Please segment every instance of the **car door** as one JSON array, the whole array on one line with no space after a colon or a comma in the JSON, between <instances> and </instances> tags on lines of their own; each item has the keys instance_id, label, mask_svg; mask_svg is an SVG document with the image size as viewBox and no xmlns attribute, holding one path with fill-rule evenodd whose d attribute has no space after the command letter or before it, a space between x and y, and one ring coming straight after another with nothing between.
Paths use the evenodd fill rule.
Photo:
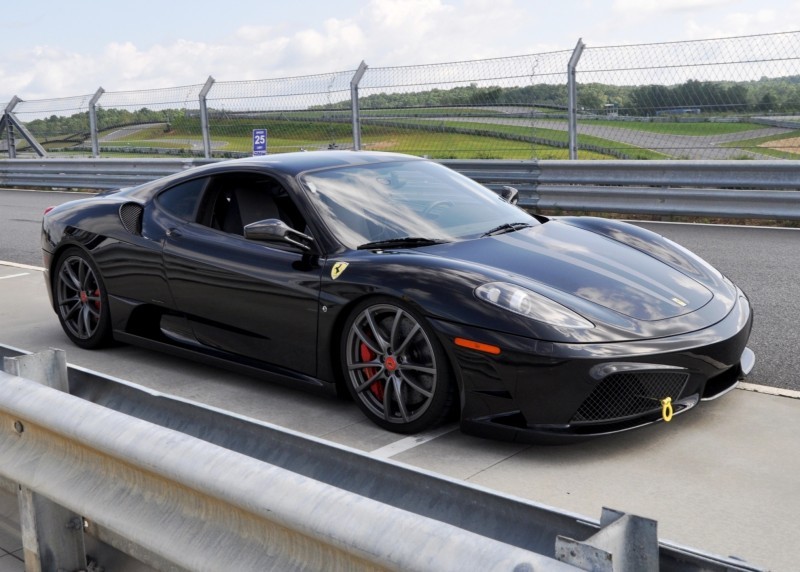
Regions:
<instances>
[{"instance_id":1,"label":"car door","mask_svg":"<svg viewBox=\"0 0 800 572\"><path fill-rule=\"evenodd\" d=\"M294 227L303 224L287 193L275 180L262 175L233 173L217 177L209 183L197 219L168 229L163 245L164 264L176 308L187 316L197 341L208 347L310 375L316 375L317 318L321 269L314 257L290 245L247 240L242 236L244 224L268 218L283 218ZM281 211L276 207L276 199L280 193Z\"/></svg>"}]
</instances>

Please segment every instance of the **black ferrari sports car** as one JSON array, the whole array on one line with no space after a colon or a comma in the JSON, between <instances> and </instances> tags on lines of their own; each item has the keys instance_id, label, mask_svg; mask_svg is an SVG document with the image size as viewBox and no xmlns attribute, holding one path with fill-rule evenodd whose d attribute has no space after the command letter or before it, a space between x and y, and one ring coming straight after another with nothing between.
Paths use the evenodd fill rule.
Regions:
<instances>
[{"instance_id":1,"label":"black ferrari sports car","mask_svg":"<svg viewBox=\"0 0 800 572\"><path fill-rule=\"evenodd\" d=\"M346 389L369 419L389 430L407 433L423 431L457 415L464 431L491 437L522 440L563 440L616 432L664 420L729 391L753 367L754 355L746 346L752 325L752 309L745 294L713 267L675 243L637 226L602 218L533 216L515 205L515 189L494 192L435 162L404 155L368 152L324 151L267 156L215 163L137 186L61 205L44 214L42 235L47 284L55 311L68 337L81 348L97 348L114 340L145 346L289 383L333 392Z\"/></svg>"}]
</instances>

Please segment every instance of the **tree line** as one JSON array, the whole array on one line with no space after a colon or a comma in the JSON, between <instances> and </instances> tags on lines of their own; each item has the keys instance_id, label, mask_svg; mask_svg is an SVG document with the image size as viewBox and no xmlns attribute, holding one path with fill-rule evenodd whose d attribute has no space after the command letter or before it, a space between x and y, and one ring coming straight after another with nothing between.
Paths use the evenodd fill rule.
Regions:
<instances>
[{"instance_id":1,"label":"tree line","mask_svg":"<svg viewBox=\"0 0 800 572\"><path fill-rule=\"evenodd\" d=\"M800 75L781 78L768 78L747 82L725 82L690 80L676 85L621 86L598 83L577 84L578 107L584 112L605 113L613 112L620 115L639 116L652 116L664 113L692 110L698 113L800 112ZM506 88L495 86L481 87L474 83L468 86L403 93L378 93L359 98L360 109L366 110L464 106L538 106L544 108L566 109L568 102L567 86L558 84L540 84ZM349 101L316 107L319 109L343 109L349 106Z\"/></svg>"}]
</instances>

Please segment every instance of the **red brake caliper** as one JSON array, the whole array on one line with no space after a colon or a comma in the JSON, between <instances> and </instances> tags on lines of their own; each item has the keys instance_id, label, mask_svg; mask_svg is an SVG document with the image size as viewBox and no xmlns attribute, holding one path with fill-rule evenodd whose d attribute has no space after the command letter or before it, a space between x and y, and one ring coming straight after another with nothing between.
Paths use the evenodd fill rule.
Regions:
<instances>
[{"instance_id":1,"label":"red brake caliper","mask_svg":"<svg viewBox=\"0 0 800 572\"><path fill-rule=\"evenodd\" d=\"M79 294L79 298L82 304L87 304L89 300L89 292L81 290ZM98 298L94 303L97 310L100 310L101 306L100 299L99 301L100 296L100 292L99 288L94 291L94 296Z\"/></svg>"},{"instance_id":2,"label":"red brake caliper","mask_svg":"<svg viewBox=\"0 0 800 572\"><path fill-rule=\"evenodd\" d=\"M367 362L375 359L376 354L370 350L366 344L362 342L360 346L360 356L363 362ZM370 390L378 400L382 401L384 396L384 388L382 384L379 380L377 380L370 385ZM370 378L377 372L377 368L364 368L364 373L368 380Z\"/></svg>"}]
</instances>

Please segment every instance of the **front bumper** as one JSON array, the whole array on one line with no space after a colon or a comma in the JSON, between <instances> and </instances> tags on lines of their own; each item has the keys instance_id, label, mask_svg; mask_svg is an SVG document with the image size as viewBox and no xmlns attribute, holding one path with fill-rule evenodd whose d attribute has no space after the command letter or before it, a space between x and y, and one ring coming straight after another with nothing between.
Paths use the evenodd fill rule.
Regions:
<instances>
[{"instance_id":1,"label":"front bumper","mask_svg":"<svg viewBox=\"0 0 800 572\"><path fill-rule=\"evenodd\" d=\"M746 347L752 325L752 312L746 296L741 291L734 307L723 320L705 329L667 338L598 344L567 344L547 342L441 321L432 321L450 356L460 384L461 406L461 427L464 432L498 439L526 442L564 442L624 431L662 421L670 414L683 414L703 400L713 399L731 390L754 366L754 353ZM457 346L452 342L457 336L501 347L500 355L492 355Z\"/></svg>"}]
</instances>

